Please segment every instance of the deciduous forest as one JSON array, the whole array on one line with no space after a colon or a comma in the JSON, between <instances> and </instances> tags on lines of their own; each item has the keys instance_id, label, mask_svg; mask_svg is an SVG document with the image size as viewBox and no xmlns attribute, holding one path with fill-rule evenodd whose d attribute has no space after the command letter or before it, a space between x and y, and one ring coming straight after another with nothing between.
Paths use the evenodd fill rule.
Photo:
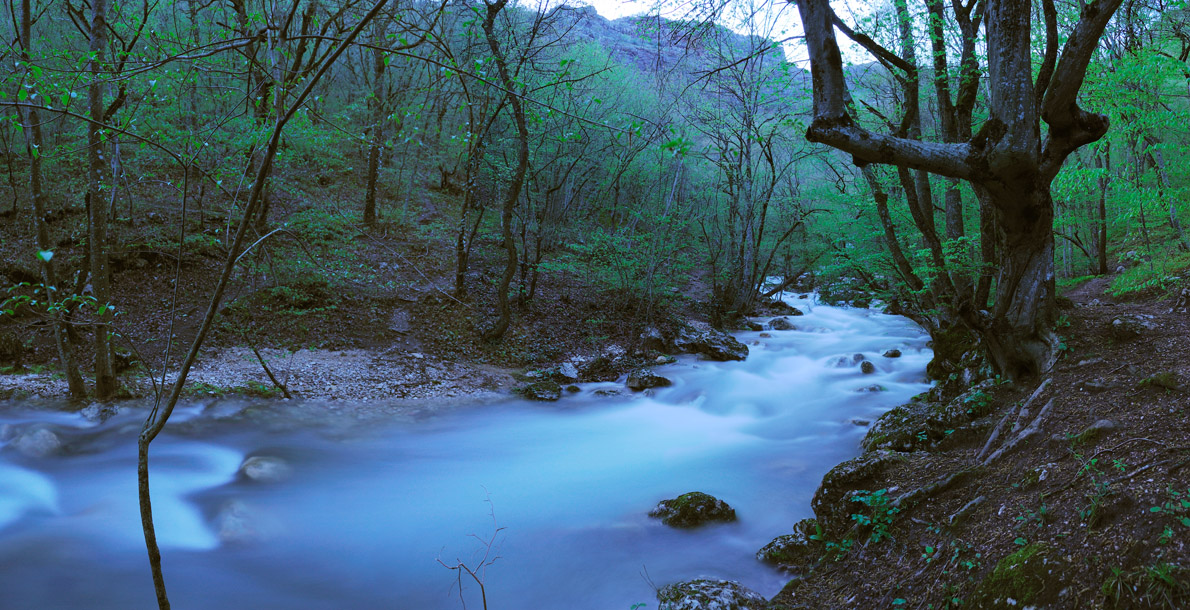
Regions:
<instances>
[{"instance_id":1,"label":"deciduous forest","mask_svg":"<svg viewBox=\"0 0 1190 610\"><path fill-rule=\"evenodd\" d=\"M0 20L0 424L0 560L18 606L199 607L770 608L1177 608L1190 603L1190 488L1186 485L1190 321L1189 183L1190 8L1161 0L894 0L853 5L825 0L665 0L585 5L538 0L11 0ZM62 591L49 585L85 553L101 553L111 566Z\"/></svg>"}]
</instances>

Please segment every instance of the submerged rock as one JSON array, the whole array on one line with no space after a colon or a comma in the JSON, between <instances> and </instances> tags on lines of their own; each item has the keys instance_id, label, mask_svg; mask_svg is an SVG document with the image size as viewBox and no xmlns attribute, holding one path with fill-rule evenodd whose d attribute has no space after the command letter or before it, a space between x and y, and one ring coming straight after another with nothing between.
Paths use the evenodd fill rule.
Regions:
<instances>
[{"instance_id":1,"label":"submerged rock","mask_svg":"<svg viewBox=\"0 0 1190 610\"><path fill-rule=\"evenodd\" d=\"M292 474L292 469L288 462L282 458L271 456L254 456L248 458L243 462L238 471L239 475L248 480L259 483L277 483L288 479Z\"/></svg>"},{"instance_id":2,"label":"submerged rock","mask_svg":"<svg viewBox=\"0 0 1190 610\"><path fill-rule=\"evenodd\" d=\"M238 499L230 499L222 505L214 521L214 528L220 541L226 544L248 544L263 541L275 537L282 530L279 524L273 517Z\"/></svg>"},{"instance_id":3,"label":"submerged rock","mask_svg":"<svg viewBox=\"0 0 1190 610\"><path fill-rule=\"evenodd\" d=\"M673 499L661 501L656 508L649 513L649 517L660 518L664 524L676 527L685 528L694 527L710 522L731 522L736 520L735 511L727 503L712 496L701 492L690 492Z\"/></svg>"},{"instance_id":4,"label":"submerged rock","mask_svg":"<svg viewBox=\"0 0 1190 610\"><path fill-rule=\"evenodd\" d=\"M664 376L658 375L646 369L637 369L629 374L626 381L626 386L630 389L636 391L652 388L660 387L664 387L672 385L672 381Z\"/></svg>"},{"instance_id":5,"label":"submerged rock","mask_svg":"<svg viewBox=\"0 0 1190 610\"><path fill-rule=\"evenodd\" d=\"M702 579L666 585L657 594L662 609L667 610L763 610L769 607L765 597L733 581Z\"/></svg>"},{"instance_id":6,"label":"submerged rock","mask_svg":"<svg viewBox=\"0 0 1190 610\"><path fill-rule=\"evenodd\" d=\"M21 433L11 444L17 451L28 457L40 458L58 454L61 450L62 444L58 436L53 432L45 428L38 427Z\"/></svg>"}]
</instances>

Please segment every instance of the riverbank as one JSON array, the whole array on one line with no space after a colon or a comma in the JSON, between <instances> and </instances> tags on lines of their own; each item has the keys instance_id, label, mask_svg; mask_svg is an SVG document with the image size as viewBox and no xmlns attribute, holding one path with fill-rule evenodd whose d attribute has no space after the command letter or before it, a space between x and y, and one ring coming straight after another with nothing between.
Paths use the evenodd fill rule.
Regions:
<instances>
[{"instance_id":1,"label":"riverbank","mask_svg":"<svg viewBox=\"0 0 1190 610\"><path fill-rule=\"evenodd\" d=\"M1058 323L1066 345L1055 369L1037 388L988 383L949 403L919 402L888 412L867 433L864 455L834 468L813 499L817 520L802 522L768 557L794 577L769 608L1181 608L1190 602L1190 448L1185 431L1189 429L1190 314L1171 311L1169 302L1116 303L1102 293L1103 279L1073 291Z\"/></svg>"}]
</instances>

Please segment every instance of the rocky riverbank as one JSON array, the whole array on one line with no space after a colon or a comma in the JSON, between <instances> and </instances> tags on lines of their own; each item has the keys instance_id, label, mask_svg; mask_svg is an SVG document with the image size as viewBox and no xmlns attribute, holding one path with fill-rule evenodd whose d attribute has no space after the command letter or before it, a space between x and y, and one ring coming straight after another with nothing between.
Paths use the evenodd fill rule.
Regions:
<instances>
[{"instance_id":1,"label":"rocky riverbank","mask_svg":"<svg viewBox=\"0 0 1190 610\"><path fill-rule=\"evenodd\" d=\"M735 585L703 580L661 590L662 608L820 609L825 608L1181 608L1190 603L1190 448L1184 432L1190 427L1186 381L1190 380L1190 316L1163 303L1114 303L1094 284L1072 294L1058 325L1066 345L1059 363L1038 385L1022 388L988 380L947 401L933 393L888 412L870 427L862 456L839 465L826 475L812 502L816 517L799 523L758 552L758 558L788 571L792 579L781 593L768 601Z\"/></svg>"}]
</instances>

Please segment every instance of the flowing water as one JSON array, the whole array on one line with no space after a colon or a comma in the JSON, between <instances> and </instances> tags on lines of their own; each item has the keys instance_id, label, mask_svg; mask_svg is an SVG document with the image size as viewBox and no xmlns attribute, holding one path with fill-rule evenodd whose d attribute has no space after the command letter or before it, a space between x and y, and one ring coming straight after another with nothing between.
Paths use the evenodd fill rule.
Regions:
<instances>
[{"instance_id":1,"label":"flowing water","mask_svg":"<svg viewBox=\"0 0 1190 610\"><path fill-rule=\"evenodd\" d=\"M824 473L837 463L856 455L865 428L851 420L869 420L925 389L924 368L931 355L921 330L904 318L792 299L807 315L793 319L799 330L737 333L752 351L745 362L717 363L686 357L656 370L675 384L648 394L596 395L619 384L591 384L557 403L493 402L413 414L399 406L296 403L196 402L181 406L151 450L153 504L170 597L176 608L403 609L461 609L458 575L438 562L481 568L491 609L557 608L626 610L639 602L656 609L653 587L698 577L734 579L768 596L778 592L786 577L755 560L757 549L810 514L809 501ZM145 412L133 406L102 424L32 405L0 404L0 419L10 440L38 425L53 430L64 442L58 455L32 458L0 443L0 608L149 608L155 605L135 498L135 436ZM659 500L696 490L713 494L735 507L740 521L683 531L664 526L646 514ZM293 475L278 484L237 480L238 466L249 455L283 456ZM478 587L464 573L462 584L468 607L479 608ZM876 373L864 375L850 357L860 352L877 365ZM880 356L889 347L903 351L901 359Z\"/></svg>"}]
</instances>

